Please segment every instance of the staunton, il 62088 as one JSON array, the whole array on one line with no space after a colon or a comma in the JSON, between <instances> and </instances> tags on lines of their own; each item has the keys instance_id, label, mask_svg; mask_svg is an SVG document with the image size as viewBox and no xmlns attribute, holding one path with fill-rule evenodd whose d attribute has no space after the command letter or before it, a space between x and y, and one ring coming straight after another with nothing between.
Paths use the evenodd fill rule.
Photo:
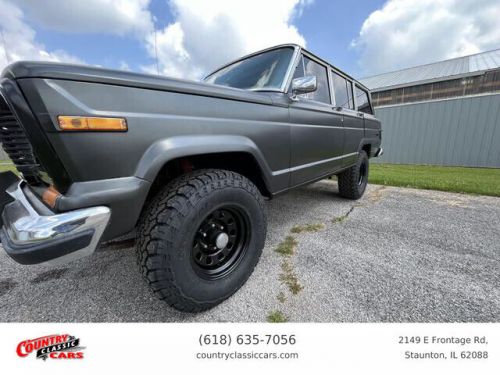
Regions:
<instances>
[{"instance_id":1,"label":"staunton, il 62088","mask_svg":"<svg viewBox=\"0 0 500 375\"><path fill-rule=\"evenodd\" d=\"M250 276L262 252L266 235L265 199L299 186L337 174L340 195L350 199L359 199L366 189L370 158L381 155L381 123L374 117L368 89L345 73L296 45L280 45L244 57L222 67L198 82L64 64L35 62L17 62L5 68L0 83L0 142L19 173L2 173L0 199L3 225L0 234L2 246L12 259L22 264L57 263L73 260L92 254L100 243L135 231L138 262L143 276L157 296L179 310L195 312L215 306L236 292Z\"/></svg>"}]
</instances>

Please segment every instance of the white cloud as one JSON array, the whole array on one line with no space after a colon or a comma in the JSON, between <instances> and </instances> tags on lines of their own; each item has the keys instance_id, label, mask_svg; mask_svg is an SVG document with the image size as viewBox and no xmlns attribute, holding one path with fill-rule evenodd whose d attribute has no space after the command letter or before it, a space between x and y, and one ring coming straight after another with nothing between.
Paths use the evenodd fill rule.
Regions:
<instances>
[{"instance_id":1,"label":"white cloud","mask_svg":"<svg viewBox=\"0 0 500 375\"><path fill-rule=\"evenodd\" d=\"M500 28L498 24L500 17L500 3L496 0L388 0L382 8L370 14L364 22L357 38L353 41L352 46L360 52L361 57L359 63L365 74L374 74L407 67L475 53L500 47Z\"/></svg>"},{"instance_id":2,"label":"white cloud","mask_svg":"<svg viewBox=\"0 0 500 375\"><path fill-rule=\"evenodd\" d=\"M4 50L4 41L0 38L0 69L2 69L10 62L21 60L40 60L77 63L82 63L81 59L70 55L63 50L49 51L40 43L36 41L36 32L27 24L25 14L34 22L44 27L67 33L99 33L123 36L130 35L145 41L147 37L153 30L153 17L148 9L150 0L55 0L48 1L32 0L0 0L0 7L2 14L0 25L5 41L6 54ZM124 61L119 67L124 70L129 69Z\"/></svg>"},{"instance_id":3,"label":"white cloud","mask_svg":"<svg viewBox=\"0 0 500 375\"><path fill-rule=\"evenodd\" d=\"M0 39L0 71L9 63L20 60L38 60L62 62L81 63L79 58L72 56L61 50L47 51L44 46L35 40L35 31L24 22L23 17L23 13L16 5L4 0L0 0L0 8L2 12L0 19L0 28L1 32Z\"/></svg>"},{"instance_id":4,"label":"white cloud","mask_svg":"<svg viewBox=\"0 0 500 375\"><path fill-rule=\"evenodd\" d=\"M122 60L119 65L119 69L125 71L131 71L130 67L127 62Z\"/></svg>"},{"instance_id":5,"label":"white cloud","mask_svg":"<svg viewBox=\"0 0 500 375\"><path fill-rule=\"evenodd\" d=\"M146 39L146 46L151 58L158 54L160 74L189 78L198 78L220 65L246 53L277 44L291 42L305 45L305 39L293 24L294 17L299 16L303 8L312 2L311 0L243 0L239 1L229 0L193 0L189 1L171 0L170 5L176 21L156 33L156 50L155 46L155 36L152 32ZM156 73L156 65L142 68L147 72Z\"/></svg>"},{"instance_id":6,"label":"white cloud","mask_svg":"<svg viewBox=\"0 0 500 375\"><path fill-rule=\"evenodd\" d=\"M64 32L89 33L102 33L123 36L127 34L133 34L142 37L153 29L152 16L148 9L150 0L51 0L47 1L35 0L17 0L17 3L27 10L28 15L44 27Z\"/></svg>"},{"instance_id":7,"label":"white cloud","mask_svg":"<svg viewBox=\"0 0 500 375\"><path fill-rule=\"evenodd\" d=\"M36 42L35 32L26 22L22 10L26 11L27 18L43 27L67 33L99 33L133 37L142 41L149 56L155 60L157 54L160 74L177 77L198 78L212 69L241 55L276 44L290 42L305 45L305 39L293 24L294 18L299 17L305 7L314 0L210 0L170 0L169 2L174 18L173 22L155 33L153 22L154 18L149 9L150 0L53 0L49 1L31 0L17 0L14 5L13 0L0 0L2 7L2 15L9 15L0 19L0 24L5 35L11 60L26 59L61 61L79 61L63 51L46 51L43 45ZM153 64L141 68L147 72L157 74L157 65ZM0 57L0 66L4 66L6 62L4 55ZM120 69L129 69L125 62L121 62Z\"/></svg>"}]
</instances>

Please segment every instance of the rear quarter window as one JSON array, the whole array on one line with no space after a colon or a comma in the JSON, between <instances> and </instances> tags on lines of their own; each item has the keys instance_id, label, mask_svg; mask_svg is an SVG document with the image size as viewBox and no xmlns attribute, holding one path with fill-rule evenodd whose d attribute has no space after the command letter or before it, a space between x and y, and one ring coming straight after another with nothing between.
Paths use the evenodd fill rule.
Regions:
<instances>
[{"instance_id":1,"label":"rear quarter window","mask_svg":"<svg viewBox=\"0 0 500 375\"><path fill-rule=\"evenodd\" d=\"M355 86L355 91L357 107L358 111L370 114L374 114L373 113L370 102L369 101L368 93L363 89L357 86Z\"/></svg>"}]
</instances>

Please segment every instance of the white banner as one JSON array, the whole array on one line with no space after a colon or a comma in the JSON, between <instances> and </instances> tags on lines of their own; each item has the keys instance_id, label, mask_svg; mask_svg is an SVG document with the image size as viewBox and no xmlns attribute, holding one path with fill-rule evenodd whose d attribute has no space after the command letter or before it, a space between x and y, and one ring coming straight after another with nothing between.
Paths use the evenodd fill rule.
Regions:
<instances>
[{"instance_id":1,"label":"white banner","mask_svg":"<svg viewBox=\"0 0 500 375\"><path fill-rule=\"evenodd\" d=\"M153 370L167 374L180 372L190 374L199 371L205 374L260 374L278 370L280 374L302 374L317 371L334 374L370 373L399 374L498 374L500 366L500 324L262 324L105 324L24 324L0 324L0 361L3 374L88 374L91 369L121 373L143 374Z\"/></svg>"}]
</instances>

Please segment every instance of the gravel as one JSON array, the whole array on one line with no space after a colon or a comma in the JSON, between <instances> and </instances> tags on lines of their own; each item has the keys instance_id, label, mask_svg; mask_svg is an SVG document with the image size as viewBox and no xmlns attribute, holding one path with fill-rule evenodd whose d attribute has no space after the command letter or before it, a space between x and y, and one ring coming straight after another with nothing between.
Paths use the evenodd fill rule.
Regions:
<instances>
[{"instance_id":1,"label":"gravel","mask_svg":"<svg viewBox=\"0 0 500 375\"><path fill-rule=\"evenodd\" d=\"M210 321L225 322L264 321L271 312L280 311L291 321L304 322L500 322L500 199L496 198L371 185L363 198L356 202L338 197L336 182L323 181L275 198L267 204L269 222L266 246L259 264L248 282L233 297L210 311L199 314L185 314L176 311L154 297L138 273L132 241L118 242L100 249L91 257L57 267L43 266L20 266L0 250L0 322L131 322L162 321L167 322ZM298 242L293 255L280 255L273 250L289 235L293 235ZM303 289L294 295L282 279L284 261L292 267L285 272L295 277ZM311 227L317 230L292 234L291 227L309 224L325 224Z\"/></svg>"}]
</instances>

